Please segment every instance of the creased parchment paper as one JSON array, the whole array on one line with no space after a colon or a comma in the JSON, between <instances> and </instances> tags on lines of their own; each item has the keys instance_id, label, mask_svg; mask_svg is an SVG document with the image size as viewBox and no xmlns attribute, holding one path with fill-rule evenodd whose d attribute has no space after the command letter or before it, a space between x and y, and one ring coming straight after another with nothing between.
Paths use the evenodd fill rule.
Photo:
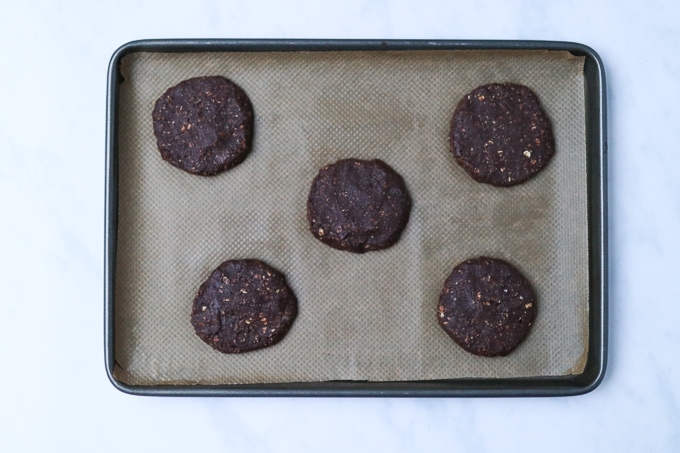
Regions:
<instances>
[{"instance_id":1,"label":"creased parchment paper","mask_svg":"<svg viewBox=\"0 0 680 453\"><path fill-rule=\"evenodd\" d=\"M115 291L115 377L130 385L262 383L337 380L424 380L467 377L513 377L563 375L582 372L588 339L587 202L583 59L564 52L532 51L455 51L184 53L133 53L123 59L119 104L119 220ZM557 153L547 168L525 184L509 188L498 188L474 182L456 165L448 149L449 120L459 99L478 85L494 82L523 83L536 92L553 123ZM194 177L163 162L156 148L151 116L154 102L167 88L185 79L205 75L222 75L241 85L253 102L256 118L253 151L243 164L216 177ZM332 249L315 239L308 230L305 205L311 182L321 166L347 157L383 159L403 176L413 199L411 218L399 243L387 250L359 255ZM213 350L196 336L190 323L191 303L199 286L223 260L255 257L283 271L299 300L299 316L286 338L271 348L239 355L226 355ZM481 358L461 350L438 326L435 307L444 281L456 263L482 254L513 262L533 284L538 295L537 319L526 341L505 358Z\"/></svg>"}]
</instances>

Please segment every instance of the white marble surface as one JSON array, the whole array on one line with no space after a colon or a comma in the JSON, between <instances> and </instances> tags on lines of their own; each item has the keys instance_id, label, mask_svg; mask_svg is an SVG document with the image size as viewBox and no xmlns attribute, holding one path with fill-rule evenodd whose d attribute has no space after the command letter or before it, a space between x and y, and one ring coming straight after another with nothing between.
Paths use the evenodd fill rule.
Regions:
<instances>
[{"instance_id":1,"label":"white marble surface","mask_svg":"<svg viewBox=\"0 0 680 453\"><path fill-rule=\"evenodd\" d=\"M323 451L638 451L680 451L680 338L679 319L680 191L680 89L680 12L675 1L535 2L531 1L429 2L400 1L292 2L259 1L225 2L203 0L192 4L183 1L15 2L3 5L0 15L0 207L0 303L0 451L189 451ZM102 332L105 98L107 63L117 46L137 38L342 38L529 39L577 41L591 46L602 56L607 71L609 103L610 236L610 348L608 372L600 387L588 395L565 398L505 399L295 399L144 398L126 395L114 389L104 373Z\"/></svg>"}]
</instances>

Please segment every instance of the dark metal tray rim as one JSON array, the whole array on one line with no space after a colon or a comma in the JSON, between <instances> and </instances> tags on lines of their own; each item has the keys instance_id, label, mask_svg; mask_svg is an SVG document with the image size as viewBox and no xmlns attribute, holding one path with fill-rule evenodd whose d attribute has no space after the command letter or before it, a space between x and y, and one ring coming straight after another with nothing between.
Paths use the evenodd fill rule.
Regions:
<instances>
[{"instance_id":1,"label":"dark metal tray rim","mask_svg":"<svg viewBox=\"0 0 680 453\"><path fill-rule=\"evenodd\" d=\"M104 303L104 335L105 365L108 378L115 388L127 394L150 396L208 396L329 397L511 397L572 396L588 393L599 386L605 376L608 347L608 257L607 224L607 138L605 73L602 60L592 48L579 43L555 41L497 40L325 40L291 39L173 39L169 40L143 40L130 42L117 49L110 60L107 84L105 196ZM166 52L375 51L382 50L401 51L424 50L530 50L565 51L585 57L584 72L585 78L589 248L589 346L584 372L576 375L491 379L465 378L425 381L375 382L363 381L333 381L266 384L202 385L170 385L136 386L126 384L115 378L114 321L114 294L118 204L117 200L118 178L117 158L118 86L122 80L119 71L120 62L125 55L136 52Z\"/></svg>"}]
</instances>

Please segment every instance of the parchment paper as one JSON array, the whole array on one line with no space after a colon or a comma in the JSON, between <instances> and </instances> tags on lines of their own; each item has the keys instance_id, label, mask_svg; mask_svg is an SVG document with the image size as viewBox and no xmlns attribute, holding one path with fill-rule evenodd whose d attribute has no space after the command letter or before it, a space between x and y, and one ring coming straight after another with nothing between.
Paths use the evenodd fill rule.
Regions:
<instances>
[{"instance_id":1,"label":"parchment paper","mask_svg":"<svg viewBox=\"0 0 680 453\"><path fill-rule=\"evenodd\" d=\"M128 384L214 384L344 380L423 380L466 377L509 377L563 375L582 372L588 339L587 202L583 59L564 52L532 51L388 51L370 52L137 53L124 57L121 69L125 79L120 91L119 166L119 222L115 293L115 377ZM449 121L459 98L479 85L492 82L525 83L536 92L553 123L557 154L546 169L524 185L499 189L472 181L454 161L448 149ZM171 86L189 77L220 74L238 83L252 99L256 117L253 151L243 164L214 178L190 175L162 161L153 137L151 113L155 100ZM321 166L347 157L383 159L404 177L413 200L412 216L400 241L387 250L359 255L331 249L309 234L306 218L306 200L311 182ZM191 303L199 286L222 261L237 258L259 258L285 273L299 300L299 315L287 337L274 347L239 355L217 353L196 336L190 323ZM502 258L516 265L534 285L538 296L537 319L526 341L505 358L480 358L463 351L437 326L436 305L444 280L458 262L480 255Z\"/></svg>"}]
</instances>

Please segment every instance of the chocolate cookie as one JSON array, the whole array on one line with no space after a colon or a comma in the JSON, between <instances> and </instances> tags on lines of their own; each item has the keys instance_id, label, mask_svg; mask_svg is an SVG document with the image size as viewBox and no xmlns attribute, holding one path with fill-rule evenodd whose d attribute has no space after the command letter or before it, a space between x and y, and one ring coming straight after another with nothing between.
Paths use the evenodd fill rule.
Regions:
<instances>
[{"instance_id":1,"label":"chocolate cookie","mask_svg":"<svg viewBox=\"0 0 680 453\"><path fill-rule=\"evenodd\" d=\"M535 93L526 86L507 83L480 86L464 97L457 106L451 120L449 137L450 149L459 165L476 181L497 186L512 186L526 181L545 167L554 154L554 141L551 124Z\"/></svg>"},{"instance_id":2,"label":"chocolate cookie","mask_svg":"<svg viewBox=\"0 0 680 453\"><path fill-rule=\"evenodd\" d=\"M530 284L518 270L503 260L484 257L468 260L455 267L447 279L440 294L437 316L440 325L455 342L467 351L480 356L504 356L510 353L527 335L536 315L536 297Z\"/></svg>"},{"instance_id":3,"label":"chocolate cookie","mask_svg":"<svg viewBox=\"0 0 680 453\"><path fill-rule=\"evenodd\" d=\"M169 89L156 101L152 115L154 132L161 157L174 166L193 174L207 176L214 175L237 165L245 159L250 150L253 131L253 110L250 100L242 89L226 78L217 76L188 79Z\"/></svg>"},{"instance_id":4,"label":"chocolate cookie","mask_svg":"<svg viewBox=\"0 0 680 453\"><path fill-rule=\"evenodd\" d=\"M316 237L333 248L358 253L386 248L397 242L409 218L411 203L410 198L403 180L391 167L379 160L370 160L346 159L323 167L313 181L307 202L307 214L311 232Z\"/></svg>"},{"instance_id":5,"label":"chocolate cookie","mask_svg":"<svg viewBox=\"0 0 680 453\"><path fill-rule=\"evenodd\" d=\"M278 342L285 336L297 316L297 300L282 274L262 262L255 260L231 260L221 264L200 287L193 303L191 321L197 335L205 342L217 350L226 353L241 353L270 346Z\"/></svg>"}]
</instances>

